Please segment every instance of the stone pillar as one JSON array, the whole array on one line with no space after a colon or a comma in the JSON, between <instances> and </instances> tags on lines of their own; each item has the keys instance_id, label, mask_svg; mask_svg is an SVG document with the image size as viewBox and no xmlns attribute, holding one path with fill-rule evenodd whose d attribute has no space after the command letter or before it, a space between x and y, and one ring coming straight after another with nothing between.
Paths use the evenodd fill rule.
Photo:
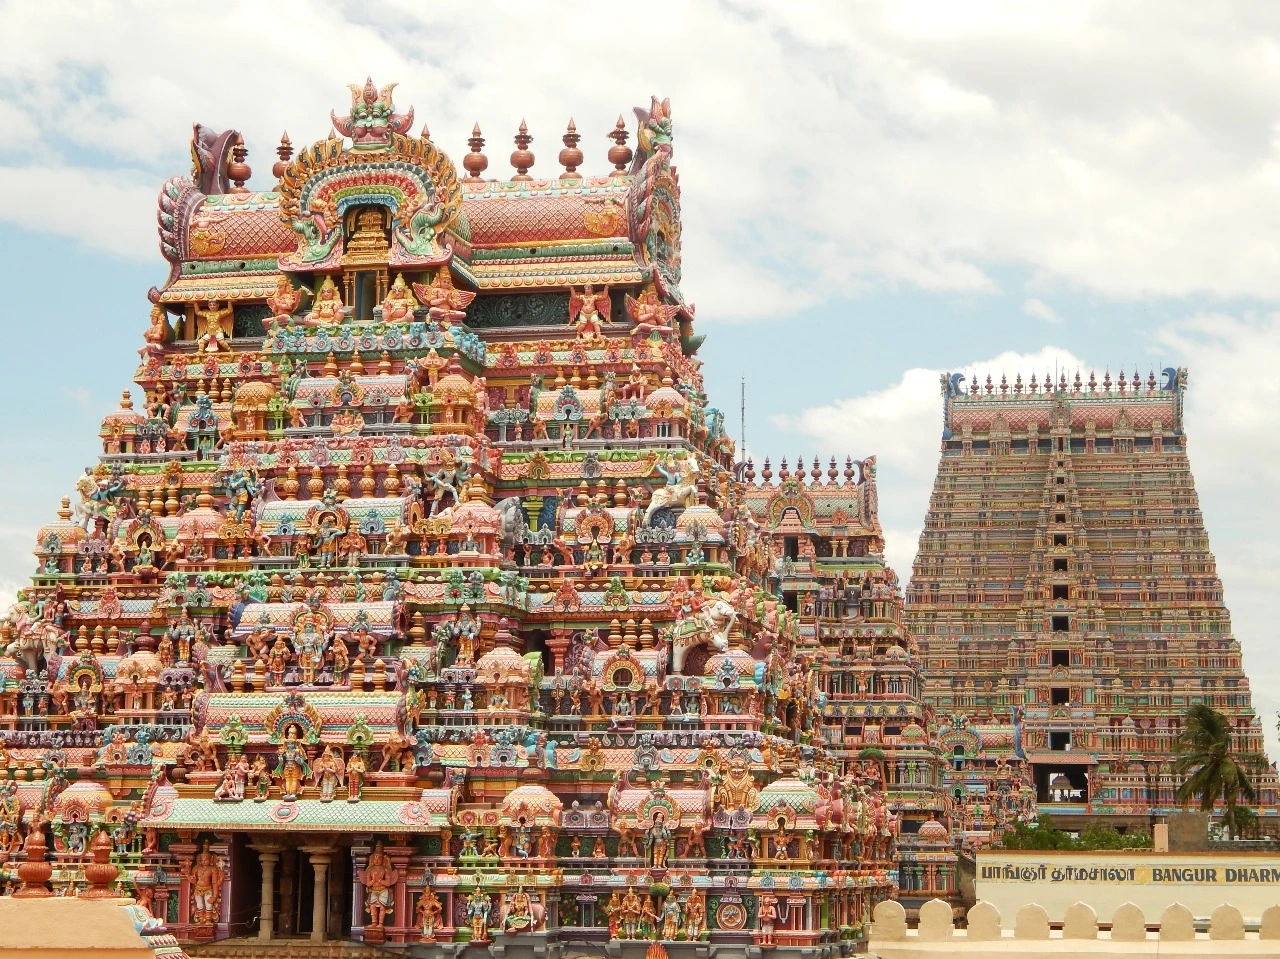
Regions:
<instances>
[{"instance_id":1,"label":"stone pillar","mask_svg":"<svg viewBox=\"0 0 1280 959\"><path fill-rule=\"evenodd\" d=\"M280 895L281 902L279 932L284 935L291 935L294 931L294 912L296 891L298 854L296 849L289 849L282 862L282 869Z\"/></svg>"},{"instance_id":2,"label":"stone pillar","mask_svg":"<svg viewBox=\"0 0 1280 959\"><path fill-rule=\"evenodd\" d=\"M311 941L325 941L328 910L328 886L327 875L331 857L330 851L309 851L314 874L313 911Z\"/></svg>"},{"instance_id":3,"label":"stone pillar","mask_svg":"<svg viewBox=\"0 0 1280 959\"><path fill-rule=\"evenodd\" d=\"M259 939L264 940L272 939L274 931L275 870L280 858L279 851L272 848L263 848L258 850L261 869L261 890L259 920Z\"/></svg>"}]
</instances>

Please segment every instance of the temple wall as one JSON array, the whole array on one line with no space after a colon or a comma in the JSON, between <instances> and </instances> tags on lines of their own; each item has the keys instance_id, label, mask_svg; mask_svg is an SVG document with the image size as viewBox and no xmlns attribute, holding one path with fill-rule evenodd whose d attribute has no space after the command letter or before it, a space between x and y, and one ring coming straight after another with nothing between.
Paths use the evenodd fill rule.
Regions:
<instances>
[{"instance_id":1,"label":"temple wall","mask_svg":"<svg viewBox=\"0 0 1280 959\"><path fill-rule=\"evenodd\" d=\"M1037 902L1047 910L1051 921L1061 921L1070 905L1078 901L1088 902L1102 915L1108 915L1125 902L1133 902L1151 917L1175 903L1187 904L1197 918L1207 918L1213 908L1227 901L1240 910L1247 921L1256 922L1265 909L1280 903L1280 860L1274 854L1236 855L1213 853L1156 853L1148 850L1134 851L1064 853L1033 851L983 851L977 856L977 899L993 904L1009 918L1026 902Z\"/></svg>"},{"instance_id":2,"label":"temple wall","mask_svg":"<svg viewBox=\"0 0 1280 959\"><path fill-rule=\"evenodd\" d=\"M869 951L875 956L915 959L937 956L995 957L1049 955L1056 958L1148 956L1209 957L1245 956L1274 957L1280 953L1280 906L1270 907L1257 931L1247 931L1239 909L1224 904L1214 908L1206 928L1199 932L1188 908L1177 904L1153 915L1128 902L1102 914L1087 902L1077 901L1070 908L1060 928L1051 928L1048 910L1037 902L1027 902L1012 912L1003 912L988 902L980 902L969 911L966 929L955 930L950 905L935 899L922 907L918 929L907 929L905 911L899 903L887 900L876 907Z\"/></svg>"}]
</instances>

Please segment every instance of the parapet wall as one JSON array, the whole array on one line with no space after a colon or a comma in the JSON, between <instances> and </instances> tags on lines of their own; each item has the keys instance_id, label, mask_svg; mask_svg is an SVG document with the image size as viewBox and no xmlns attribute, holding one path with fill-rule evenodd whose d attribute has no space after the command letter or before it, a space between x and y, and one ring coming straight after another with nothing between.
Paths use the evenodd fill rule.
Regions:
<instances>
[{"instance_id":1,"label":"parapet wall","mask_svg":"<svg viewBox=\"0 0 1280 959\"><path fill-rule=\"evenodd\" d=\"M1124 902L1133 902L1149 916L1156 916L1175 903L1186 903L1202 921L1217 904L1228 901L1240 910L1249 924L1257 923L1264 910L1280 902L1280 860L1274 854L1241 852L1163 853L1148 851L1103 851L1078 852L982 850L976 858L976 898L990 903L1008 916L1026 902L1037 902L1047 910L1052 922L1062 921L1068 908L1080 900L1090 903L1104 916Z\"/></svg>"},{"instance_id":2,"label":"parapet wall","mask_svg":"<svg viewBox=\"0 0 1280 959\"><path fill-rule=\"evenodd\" d=\"M907 929L905 908L893 899L879 903L874 912L869 948L870 954L901 959L962 955L974 959L1045 954L1060 959L1079 957L1175 956L1192 958L1237 956L1274 957L1280 955L1280 903L1263 911L1258 931L1247 931L1240 909L1224 903L1211 910L1206 930L1199 931L1191 909L1177 902L1155 916L1149 917L1132 902L1123 903L1110 914L1109 929L1099 929L1099 913L1088 903L1076 902L1067 909L1060 928L1052 928L1048 911L1038 903L1028 903L1017 909L1010 929L998 908L982 900L967 913L967 929L955 929L952 905L936 898L922 906L917 930Z\"/></svg>"}]
</instances>

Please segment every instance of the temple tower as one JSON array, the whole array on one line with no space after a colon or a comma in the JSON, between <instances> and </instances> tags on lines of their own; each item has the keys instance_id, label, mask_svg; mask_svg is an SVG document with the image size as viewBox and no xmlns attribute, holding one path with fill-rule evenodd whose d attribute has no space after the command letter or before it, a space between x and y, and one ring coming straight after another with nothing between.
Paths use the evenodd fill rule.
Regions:
<instances>
[{"instance_id":1,"label":"temple tower","mask_svg":"<svg viewBox=\"0 0 1280 959\"><path fill-rule=\"evenodd\" d=\"M1145 825L1174 808L1173 746L1182 713L1193 703L1206 701L1232 718L1242 749L1262 751L1262 739L1194 489L1182 419L1186 372L1169 368L1158 385L1155 375L1112 378L1022 380L965 384L960 373L943 379L945 419L942 454L907 597L906 624L923 648L926 702L939 713L939 744L950 763L946 779L960 805L959 820L977 838L1026 804L992 797L991 787L1002 783L1006 797L1033 793L1037 803L1071 828L1103 815L1120 827ZM1275 815L1275 777L1269 775L1259 798L1266 814Z\"/></svg>"}]
</instances>

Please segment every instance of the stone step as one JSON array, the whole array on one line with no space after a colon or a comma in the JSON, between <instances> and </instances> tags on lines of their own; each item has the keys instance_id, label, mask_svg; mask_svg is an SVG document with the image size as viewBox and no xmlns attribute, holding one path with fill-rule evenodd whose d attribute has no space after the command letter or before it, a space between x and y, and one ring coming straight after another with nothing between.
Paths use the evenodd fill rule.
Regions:
<instances>
[{"instance_id":1,"label":"stone step","mask_svg":"<svg viewBox=\"0 0 1280 959\"><path fill-rule=\"evenodd\" d=\"M313 942L308 939L284 939L262 940L252 937L220 940L215 942L188 946L184 949L192 959L378 959L399 954L358 942L350 941Z\"/></svg>"}]
</instances>

